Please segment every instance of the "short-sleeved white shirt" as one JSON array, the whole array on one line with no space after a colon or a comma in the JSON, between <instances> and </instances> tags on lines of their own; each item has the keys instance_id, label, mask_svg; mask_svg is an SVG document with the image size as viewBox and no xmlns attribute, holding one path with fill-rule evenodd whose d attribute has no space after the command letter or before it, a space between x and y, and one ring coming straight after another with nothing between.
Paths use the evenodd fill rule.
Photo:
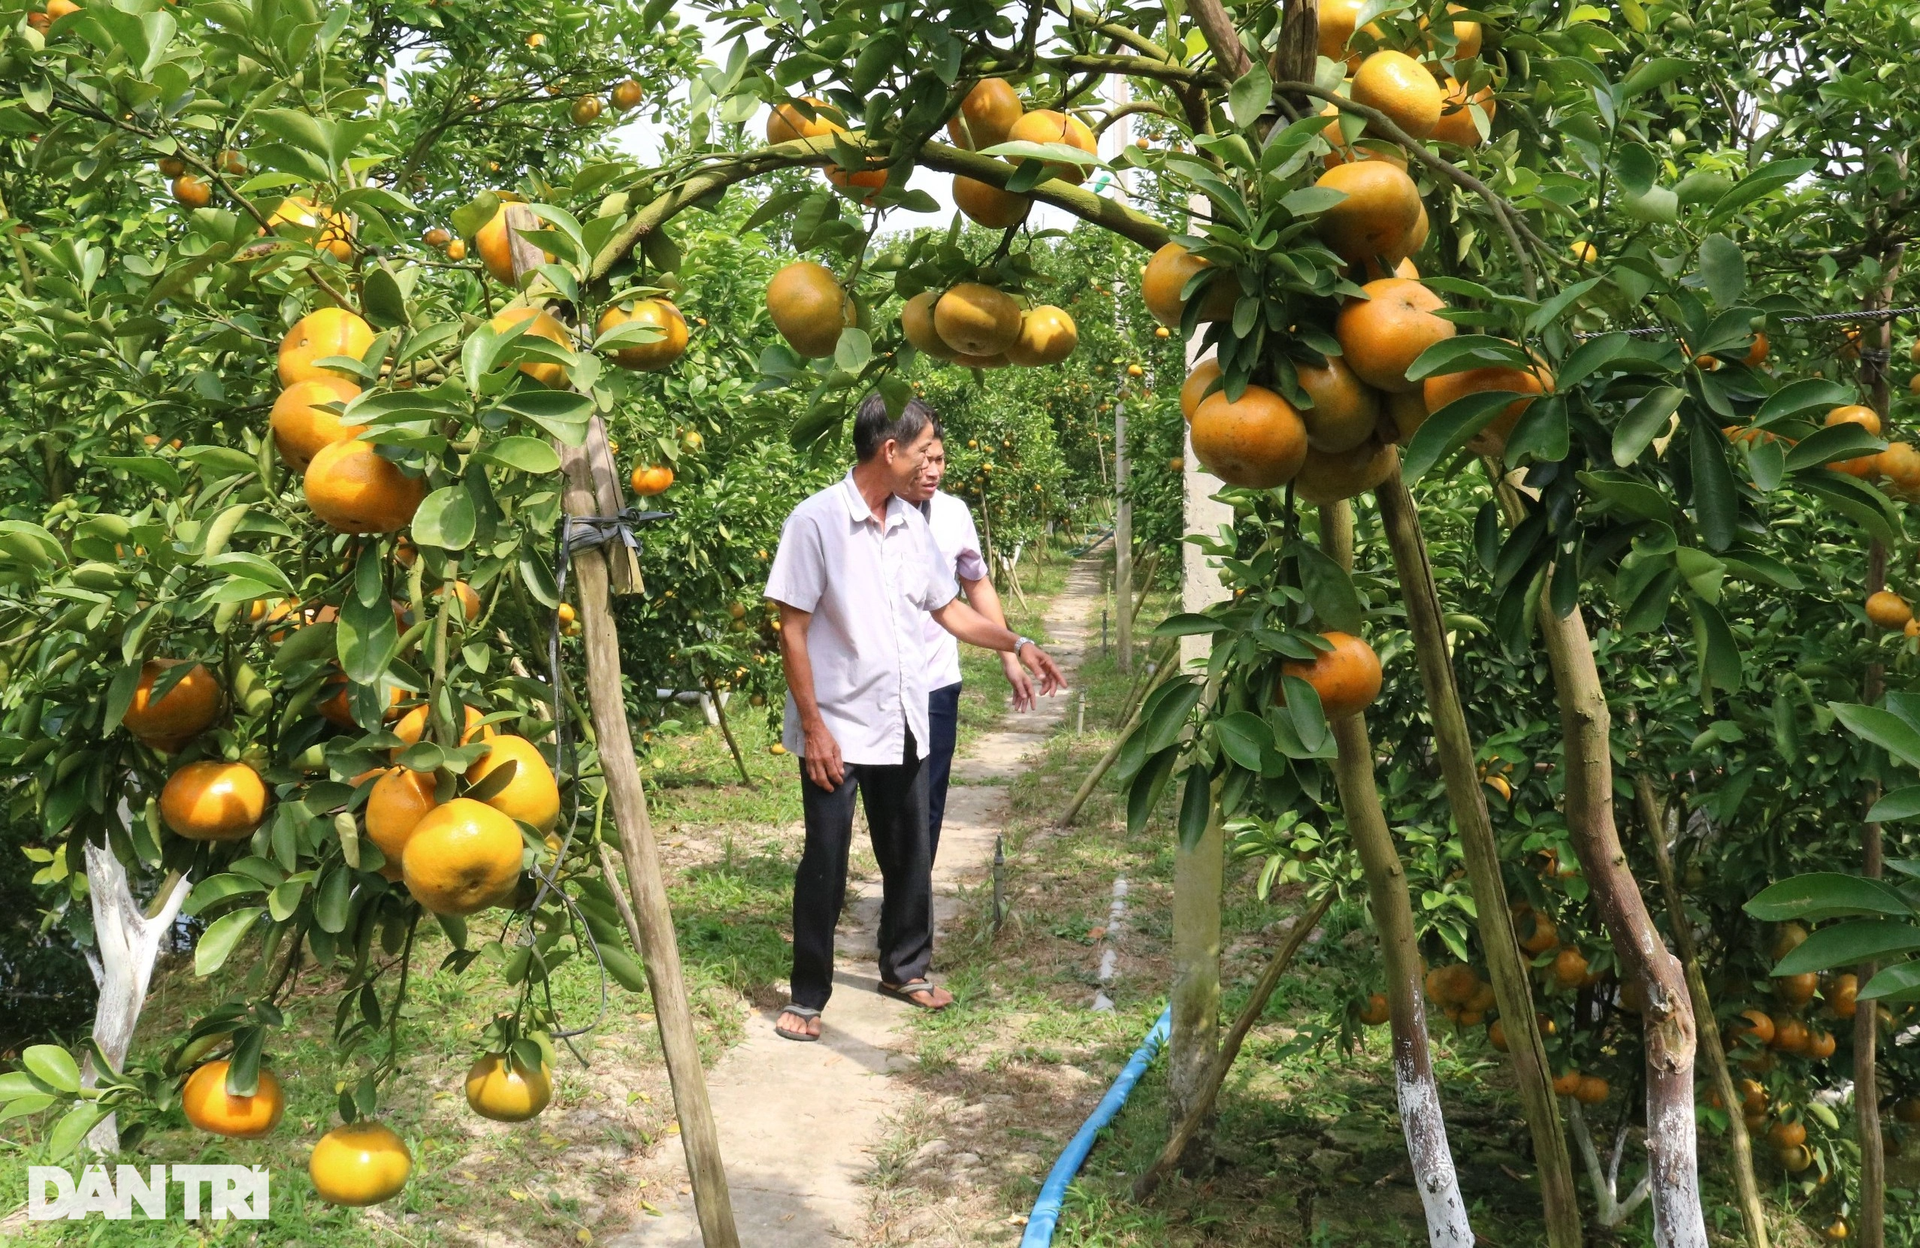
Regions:
<instances>
[{"instance_id":1,"label":"short-sleeved white shirt","mask_svg":"<svg viewBox=\"0 0 1920 1248\"><path fill-rule=\"evenodd\" d=\"M975 523L967 504L958 497L937 490L922 507L944 568L959 581L977 581L985 578L988 570L981 552L981 544ZM962 678L957 639L929 615L924 618L924 640L928 655L929 673L927 682L929 690L937 690L960 682Z\"/></svg>"},{"instance_id":2,"label":"short-sleeved white shirt","mask_svg":"<svg viewBox=\"0 0 1920 1248\"><path fill-rule=\"evenodd\" d=\"M897 766L906 754L905 732L911 731L919 758L928 754L928 657L923 636L928 615L954 599L958 587L936 548L925 519L914 506L890 496L883 521L873 515L850 475L839 483L806 498L786 520L764 596L810 614L807 636L816 702L847 763ZM785 705L783 745L796 756L804 753L804 738L791 693Z\"/></svg>"}]
</instances>

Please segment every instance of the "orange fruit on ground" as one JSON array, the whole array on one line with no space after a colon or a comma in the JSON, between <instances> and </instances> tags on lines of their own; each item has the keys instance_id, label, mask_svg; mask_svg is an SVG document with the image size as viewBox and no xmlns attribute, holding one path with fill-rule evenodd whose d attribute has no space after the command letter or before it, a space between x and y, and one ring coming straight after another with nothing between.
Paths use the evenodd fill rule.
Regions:
<instances>
[{"instance_id":1,"label":"orange fruit on ground","mask_svg":"<svg viewBox=\"0 0 1920 1248\"><path fill-rule=\"evenodd\" d=\"M596 327L597 334L603 335L621 325L633 322L657 327L662 335L651 342L634 344L618 348L613 353L614 363L638 371L654 371L667 367L683 354L689 342L689 331L684 317L673 303L664 299L645 299L635 302L630 308L617 306L608 308L601 316Z\"/></svg>"},{"instance_id":2,"label":"orange fruit on ground","mask_svg":"<svg viewBox=\"0 0 1920 1248\"><path fill-rule=\"evenodd\" d=\"M765 301L776 329L795 351L806 358L821 358L832 355L843 328L855 324L856 311L851 299L829 269L810 261L799 261L783 267L768 284Z\"/></svg>"},{"instance_id":3,"label":"orange fruit on ground","mask_svg":"<svg viewBox=\"0 0 1920 1248\"><path fill-rule=\"evenodd\" d=\"M1803 1006L1812 1000L1818 986L1818 974L1808 973L1778 977L1773 979L1773 992L1777 999L1791 1007Z\"/></svg>"},{"instance_id":4,"label":"orange fruit on ground","mask_svg":"<svg viewBox=\"0 0 1920 1248\"><path fill-rule=\"evenodd\" d=\"M404 883L413 897L433 914L469 915L490 906L516 882L521 870L523 839L511 818L492 807L466 798L456 798L435 808L422 818L407 841L402 866Z\"/></svg>"},{"instance_id":5,"label":"orange fruit on ground","mask_svg":"<svg viewBox=\"0 0 1920 1248\"><path fill-rule=\"evenodd\" d=\"M1574 1096L1578 1091L1583 1077L1576 1071L1571 1070L1553 1078L1552 1086L1555 1093L1562 1096Z\"/></svg>"},{"instance_id":6,"label":"orange fruit on ground","mask_svg":"<svg viewBox=\"0 0 1920 1248\"><path fill-rule=\"evenodd\" d=\"M1358 1011L1357 1017L1364 1025L1375 1026L1384 1024L1390 1020L1390 1008L1386 997L1378 992L1370 995L1366 1005Z\"/></svg>"},{"instance_id":7,"label":"orange fruit on ground","mask_svg":"<svg viewBox=\"0 0 1920 1248\"><path fill-rule=\"evenodd\" d=\"M628 111L642 103L643 93L640 84L630 77L616 84L609 95L614 107L621 111Z\"/></svg>"},{"instance_id":8,"label":"orange fruit on ground","mask_svg":"<svg viewBox=\"0 0 1920 1248\"><path fill-rule=\"evenodd\" d=\"M1005 351L1010 364L1026 367L1033 367L1060 363L1073 353L1078 341L1077 325L1066 311L1054 305L1040 305L1027 310L1022 318L1019 336Z\"/></svg>"},{"instance_id":9,"label":"orange fruit on ground","mask_svg":"<svg viewBox=\"0 0 1920 1248\"><path fill-rule=\"evenodd\" d=\"M1504 366L1491 366L1427 377L1423 384L1423 394L1428 410L1436 412L1465 395L1495 391L1512 391L1523 395L1505 406L1468 443L1469 448L1479 453L1497 456L1503 452L1509 435L1536 395L1546 392L1548 377L1543 368L1537 367L1530 371Z\"/></svg>"},{"instance_id":10,"label":"orange fruit on ground","mask_svg":"<svg viewBox=\"0 0 1920 1248\"><path fill-rule=\"evenodd\" d=\"M250 834L264 816L268 795L260 775L248 764L207 759L189 763L172 773L162 790L158 804L163 819L174 832L188 839L207 841L233 841Z\"/></svg>"},{"instance_id":11,"label":"orange fruit on ground","mask_svg":"<svg viewBox=\"0 0 1920 1248\"><path fill-rule=\"evenodd\" d=\"M1332 649L1318 652L1312 661L1288 660L1282 663L1282 677L1295 676L1304 680L1318 693L1325 716L1330 720L1362 711L1378 697L1382 682L1382 670L1377 654L1365 640L1344 632L1326 631L1319 635L1332 644ZM1469 967L1441 968L1448 1001L1464 1005L1479 983ZM1276 686L1276 700L1285 703L1285 681Z\"/></svg>"},{"instance_id":12,"label":"orange fruit on ground","mask_svg":"<svg viewBox=\"0 0 1920 1248\"><path fill-rule=\"evenodd\" d=\"M636 467L630 477L630 486L635 494L642 497L651 497L662 493L672 485L675 476L671 468L659 465Z\"/></svg>"},{"instance_id":13,"label":"orange fruit on ground","mask_svg":"<svg viewBox=\"0 0 1920 1248\"><path fill-rule=\"evenodd\" d=\"M1222 371L1217 359L1210 357L1196 364L1181 387L1180 404L1184 416L1190 423L1194 413L1203 398L1207 397L1208 390L1221 375Z\"/></svg>"},{"instance_id":14,"label":"orange fruit on ground","mask_svg":"<svg viewBox=\"0 0 1920 1248\"><path fill-rule=\"evenodd\" d=\"M511 238L516 231L510 230L508 216L509 205L509 201L501 204L492 218L477 231L473 241L485 268L497 281L510 286L515 285L513 267ZM459 260L464 254L464 246L458 240L449 247L449 257ZM551 262L554 258L551 253L541 252L544 262ZM459 246L461 254L456 255L453 249Z\"/></svg>"},{"instance_id":15,"label":"orange fruit on ground","mask_svg":"<svg viewBox=\"0 0 1920 1248\"><path fill-rule=\"evenodd\" d=\"M375 1121L364 1120L334 1128L317 1141L309 1157L308 1172L321 1199L337 1206L362 1207L377 1204L393 1197L404 1187L412 1167L411 1154L403 1140L389 1128Z\"/></svg>"},{"instance_id":16,"label":"orange fruit on ground","mask_svg":"<svg viewBox=\"0 0 1920 1248\"><path fill-rule=\"evenodd\" d=\"M1914 616L1910 605L1898 594L1882 589L1868 596L1865 605L1865 612L1870 623L1881 629L1891 631L1903 628Z\"/></svg>"},{"instance_id":17,"label":"orange fruit on ground","mask_svg":"<svg viewBox=\"0 0 1920 1248\"><path fill-rule=\"evenodd\" d=\"M197 209L205 207L211 202L211 186L196 174L183 174L173 180L171 187L172 197L180 204L191 209Z\"/></svg>"},{"instance_id":18,"label":"orange fruit on ground","mask_svg":"<svg viewBox=\"0 0 1920 1248\"><path fill-rule=\"evenodd\" d=\"M1446 82L1443 111L1430 135L1433 140L1467 148L1478 148L1484 141L1470 105L1478 105L1490 124L1497 110L1491 87L1484 87L1470 98L1466 95L1464 86L1450 76Z\"/></svg>"},{"instance_id":19,"label":"orange fruit on ground","mask_svg":"<svg viewBox=\"0 0 1920 1248\"><path fill-rule=\"evenodd\" d=\"M809 96L802 99L814 114L810 117L792 103L781 103L770 112L766 126L766 137L769 144L777 144L804 138L818 138L844 128L834 120L838 113L823 100Z\"/></svg>"},{"instance_id":20,"label":"orange fruit on ground","mask_svg":"<svg viewBox=\"0 0 1920 1248\"><path fill-rule=\"evenodd\" d=\"M1606 1102L1610 1093L1610 1086L1604 1078L1589 1076L1584 1076L1573 1094L1575 1100L1584 1105L1596 1105Z\"/></svg>"},{"instance_id":21,"label":"orange fruit on ground","mask_svg":"<svg viewBox=\"0 0 1920 1248\"><path fill-rule=\"evenodd\" d=\"M1006 141L1064 144L1091 155L1097 154L1097 141L1090 128L1076 118L1058 111L1043 109L1024 113L1015 120L1006 133ZM1078 184L1086 178L1084 166L1063 161L1043 162L1050 175L1070 184Z\"/></svg>"},{"instance_id":22,"label":"orange fruit on ground","mask_svg":"<svg viewBox=\"0 0 1920 1248\"><path fill-rule=\"evenodd\" d=\"M1292 405L1272 390L1249 385L1238 401L1230 401L1223 389L1201 400L1191 420L1190 433L1194 453L1207 470L1228 484L1267 490L1291 481L1304 462L1308 447L1305 426Z\"/></svg>"},{"instance_id":23,"label":"orange fruit on ground","mask_svg":"<svg viewBox=\"0 0 1920 1248\"><path fill-rule=\"evenodd\" d=\"M542 308L525 305L506 308L490 320L489 327L497 333L504 333L515 326L528 322L523 336L537 335L569 350L572 346L565 326ZM528 359L518 365L521 372L547 387L556 388L566 384L566 366L554 362Z\"/></svg>"},{"instance_id":24,"label":"orange fruit on ground","mask_svg":"<svg viewBox=\"0 0 1920 1248\"><path fill-rule=\"evenodd\" d=\"M391 752L395 760L405 748L422 740L430 717L428 705L424 702L407 711L394 725L392 730L403 744ZM485 715L471 706L463 706L463 724L460 745L470 744L478 731L481 740L490 740L497 734L492 726L480 727Z\"/></svg>"},{"instance_id":25,"label":"orange fruit on ground","mask_svg":"<svg viewBox=\"0 0 1920 1248\"><path fill-rule=\"evenodd\" d=\"M1407 380L1405 371L1429 346L1454 336L1456 326L1432 313L1446 306L1441 298L1419 282L1395 277L1367 282L1362 289L1370 298L1349 301L1336 316L1335 331L1346 363L1361 380L1374 388L1396 393L1422 390L1421 384Z\"/></svg>"},{"instance_id":26,"label":"orange fruit on ground","mask_svg":"<svg viewBox=\"0 0 1920 1248\"><path fill-rule=\"evenodd\" d=\"M943 360L951 359L955 353L939 336L934 324L933 310L940 296L938 291L924 291L909 298L903 305L900 318L903 335L912 346L933 358Z\"/></svg>"},{"instance_id":27,"label":"orange fruit on ground","mask_svg":"<svg viewBox=\"0 0 1920 1248\"><path fill-rule=\"evenodd\" d=\"M134 736L155 749L175 752L217 719L223 706L223 691L216 677L203 665L197 663L156 701L152 697L154 685L163 672L187 660L151 659L143 664L135 692L121 722Z\"/></svg>"},{"instance_id":28,"label":"orange fruit on ground","mask_svg":"<svg viewBox=\"0 0 1920 1248\"><path fill-rule=\"evenodd\" d=\"M1182 294L1192 276L1210 264L1205 259L1195 256L1181 244L1170 242L1157 249L1146 266L1142 278L1142 298L1151 315L1162 324L1174 328L1181 326L1186 303ZM1240 294L1238 280L1222 276L1207 286L1199 318L1202 322L1223 320L1231 317Z\"/></svg>"},{"instance_id":29,"label":"orange fruit on ground","mask_svg":"<svg viewBox=\"0 0 1920 1248\"><path fill-rule=\"evenodd\" d=\"M1898 441L1889 443L1887 449L1877 454L1875 468L1876 472L1900 489L1910 491L1920 489L1920 454L1909 442Z\"/></svg>"},{"instance_id":30,"label":"orange fruit on ground","mask_svg":"<svg viewBox=\"0 0 1920 1248\"><path fill-rule=\"evenodd\" d=\"M437 805L435 775L431 772L419 772L406 767L394 766L380 773L367 798L365 809L365 825L368 836L380 849L390 868L397 873L408 841L421 820Z\"/></svg>"},{"instance_id":31,"label":"orange fruit on ground","mask_svg":"<svg viewBox=\"0 0 1920 1248\"><path fill-rule=\"evenodd\" d=\"M973 150L989 148L1007 141L1010 130L1023 115L1024 108L1014 88L1003 79L987 78L977 83L962 100L959 111L947 124L948 135L957 147Z\"/></svg>"},{"instance_id":32,"label":"orange fruit on ground","mask_svg":"<svg viewBox=\"0 0 1920 1248\"><path fill-rule=\"evenodd\" d=\"M933 321L937 335L954 353L972 356L990 356L1003 353L1017 341L1021 330L1022 311L1017 302L1004 292L977 282L962 282L948 289L935 301Z\"/></svg>"},{"instance_id":33,"label":"orange fruit on ground","mask_svg":"<svg viewBox=\"0 0 1920 1248\"><path fill-rule=\"evenodd\" d=\"M231 1138L250 1139L259 1138L271 1132L284 1115L285 1099L280 1083L271 1072L263 1067L258 1070L256 1092L250 1096L233 1096L226 1091L230 1061L222 1059L208 1062L196 1068L186 1081L181 1093L181 1108L190 1124L201 1130Z\"/></svg>"},{"instance_id":34,"label":"orange fruit on ground","mask_svg":"<svg viewBox=\"0 0 1920 1248\"><path fill-rule=\"evenodd\" d=\"M345 423L341 415L324 409L323 404L347 404L361 393L361 388L355 381L328 373L288 386L277 398L270 413L270 424L279 456L293 467L303 472L319 450L328 445L355 437L365 426Z\"/></svg>"},{"instance_id":35,"label":"orange fruit on ground","mask_svg":"<svg viewBox=\"0 0 1920 1248\"><path fill-rule=\"evenodd\" d=\"M537 1116L550 1103L552 1092L550 1072L544 1061L537 1070L528 1071L510 1061L505 1054L494 1053L482 1056L473 1063L465 1077L465 1094L470 1107L482 1117L501 1122L522 1122Z\"/></svg>"},{"instance_id":36,"label":"orange fruit on ground","mask_svg":"<svg viewBox=\"0 0 1920 1248\"><path fill-rule=\"evenodd\" d=\"M1395 457L1387 445L1370 439L1358 446L1337 452L1323 452L1310 445L1304 463L1295 478L1296 493L1303 501L1322 506L1360 495L1375 488L1391 473Z\"/></svg>"},{"instance_id":37,"label":"orange fruit on ground","mask_svg":"<svg viewBox=\"0 0 1920 1248\"><path fill-rule=\"evenodd\" d=\"M515 764L514 775L499 792L482 800L488 805L516 820L529 824L542 831L552 828L559 818L560 795L552 772L536 746L525 738L513 735L499 735L491 739L489 753L471 766L466 773L468 784L476 785L509 761Z\"/></svg>"},{"instance_id":38,"label":"orange fruit on ground","mask_svg":"<svg viewBox=\"0 0 1920 1248\"><path fill-rule=\"evenodd\" d=\"M952 185L952 193L955 204L970 219L988 229L1009 229L1026 220L1033 202L1027 195L1010 193L989 183L955 174Z\"/></svg>"},{"instance_id":39,"label":"orange fruit on ground","mask_svg":"<svg viewBox=\"0 0 1920 1248\"><path fill-rule=\"evenodd\" d=\"M1368 56L1354 73L1351 88L1353 102L1378 109L1415 140L1428 138L1438 122L1445 102L1445 93L1425 66L1404 53L1390 50L1376 52Z\"/></svg>"},{"instance_id":40,"label":"orange fruit on ground","mask_svg":"<svg viewBox=\"0 0 1920 1248\"><path fill-rule=\"evenodd\" d=\"M291 225L301 232L313 234L312 243L317 250L326 251L344 263L352 258L354 225L350 216L324 208L306 197L289 196L282 200L269 216L266 231L271 233L280 225Z\"/></svg>"},{"instance_id":41,"label":"orange fruit on ground","mask_svg":"<svg viewBox=\"0 0 1920 1248\"><path fill-rule=\"evenodd\" d=\"M407 526L426 493L424 479L407 475L396 464L378 455L371 444L354 439L323 446L314 456L304 474L304 490L309 507L318 518L338 531L352 533L389 533Z\"/></svg>"},{"instance_id":42,"label":"orange fruit on ground","mask_svg":"<svg viewBox=\"0 0 1920 1248\"><path fill-rule=\"evenodd\" d=\"M1551 970L1555 980L1561 987L1572 988L1580 986L1587 981L1589 962L1578 949L1569 947L1562 950L1552 964Z\"/></svg>"},{"instance_id":43,"label":"orange fruit on ground","mask_svg":"<svg viewBox=\"0 0 1920 1248\"><path fill-rule=\"evenodd\" d=\"M1312 400L1312 406L1300 411L1311 447L1321 452L1334 453L1350 450L1369 440L1374 435L1380 416L1380 395L1362 383L1340 356L1327 356L1325 366L1318 367L1299 361L1294 362L1295 373L1301 387Z\"/></svg>"},{"instance_id":44,"label":"orange fruit on ground","mask_svg":"<svg viewBox=\"0 0 1920 1248\"><path fill-rule=\"evenodd\" d=\"M335 356L360 359L372 345L375 336L372 327L355 313L337 308L320 308L298 320L283 339L278 351L278 375L283 387L335 374L317 367L314 361Z\"/></svg>"},{"instance_id":45,"label":"orange fruit on ground","mask_svg":"<svg viewBox=\"0 0 1920 1248\"><path fill-rule=\"evenodd\" d=\"M1350 263L1361 264L1382 256L1392 264L1416 250L1411 241L1423 209L1416 185L1407 173L1386 160L1365 160L1343 163L1325 171L1314 184L1318 187L1341 191L1347 198L1323 212L1316 222L1316 231L1329 248Z\"/></svg>"},{"instance_id":46,"label":"orange fruit on ground","mask_svg":"<svg viewBox=\"0 0 1920 1248\"><path fill-rule=\"evenodd\" d=\"M1845 423L1859 424L1870 434L1878 438L1882 430L1882 423L1878 414L1873 408L1862 405L1853 404L1836 407L1830 410L1823 422L1825 426L1833 426Z\"/></svg>"}]
</instances>

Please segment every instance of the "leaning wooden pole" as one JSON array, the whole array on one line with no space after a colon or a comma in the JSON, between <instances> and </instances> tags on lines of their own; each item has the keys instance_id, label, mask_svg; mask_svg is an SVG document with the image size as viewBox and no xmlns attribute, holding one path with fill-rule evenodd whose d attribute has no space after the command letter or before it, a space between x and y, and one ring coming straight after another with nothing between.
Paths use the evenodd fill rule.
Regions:
<instances>
[{"instance_id":1,"label":"leaning wooden pole","mask_svg":"<svg viewBox=\"0 0 1920 1248\"><path fill-rule=\"evenodd\" d=\"M1422 1201L1431 1248L1471 1248L1477 1242L1459 1188L1432 1066L1422 997L1423 965L1415 934L1409 884L1379 798L1372 750L1363 713L1332 717L1328 723L1338 749L1334 769L1341 809L1361 864L1380 945L1388 1004L1396 1093L1412 1175ZM1329 549L1351 551L1351 507L1343 501L1320 508L1322 541Z\"/></svg>"},{"instance_id":2,"label":"leaning wooden pole","mask_svg":"<svg viewBox=\"0 0 1920 1248\"><path fill-rule=\"evenodd\" d=\"M672 1091L703 1241L706 1248L739 1248L738 1236L664 882L635 755L623 697L617 628L612 612L608 545L574 550L571 565L587 663L589 706L596 734L600 764L624 859L635 920L633 935L646 972ZM565 505L568 516L608 515L597 496L587 448L567 448L562 457L566 480ZM616 540L610 548L623 556L627 548Z\"/></svg>"},{"instance_id":3,"label":"leaning wooden pole","mask_svg":"<svg viewBox=\"0 0 1920 1248\"><path fill-rule=\"evenodd\" d=\"M1550 1248L1578 1248L1584 1242L1571 1158L1552 1086L1552 1077L1535 1010L1527 964L1513 932L1497 843L1474 759L1474 748L1452 666L1438 591L1414 502L1396 462L1392 472L1375 492L1396 570L1434 733L1434 744L1462 845L1477 913L1477 923L1539 1172L1547 1242Z\"/></svg>"},{"instance_id":4,"label":"leaning wooden pole","mask_svg":"<svg viewBox=\"0 0 1920 1248\"><path fill-rule=\"evenodd\" d=\"M1637 811L1646 830L1669 915L1674 944L1684 970L1698 1028L1699 1043L1714 1088L1730 1117L1729 1133L1740 1209L1750 1248L1769 1248L1769 1235L1753 1161L1751 1140L1725 1051L1667 843L1668 819L1650 778L1642 771L1633 777Z\"/></svg>"}]
</instances>

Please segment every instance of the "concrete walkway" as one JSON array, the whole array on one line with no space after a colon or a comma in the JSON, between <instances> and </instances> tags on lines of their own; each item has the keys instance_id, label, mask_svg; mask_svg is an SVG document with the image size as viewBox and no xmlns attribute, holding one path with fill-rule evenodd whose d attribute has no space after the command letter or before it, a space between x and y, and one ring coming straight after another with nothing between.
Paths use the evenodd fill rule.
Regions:
<instances>
[{"instance_id":1,"label":"concrete walkway","mask_svg":"<svg viewBox=\"0 0 1920 1248\"><path fill-rule=\"evenodd\" d=\"M865 1183L889 1117L911 1093L892 1076L906 1065L905 1033L911 1008L878 995L874 953L880 898L878 876L853 881L837 936L836 988L817 1044L781 1040L771 1029L777 1011L761 1012L748 1023L746 1038L711 1069L708 1078L741 1242L749 1248L811 1248L866 1239L871 1194ZM1007 784L1021 773L1024 759L1073 712L1073 676L1086 645L1098 643L1102 559L1091 555L1075 563L1046 617L1050 652L1069 675L1069 690L1025 715L1007 715L998 730L981 735L956 762L934 881L937 939L959 918L961 889L986 879L1007 809ZM606 1241L613 1248L702 1248L678 1139L674 1136L657 1149L647 1172L651 1190L675 1193L668 1202L653 1198L660 1215L643 1214L631 1229ZM998 681L992 690L974 690L969 696L1000 696Z\"/></svg>"}]
</instances>

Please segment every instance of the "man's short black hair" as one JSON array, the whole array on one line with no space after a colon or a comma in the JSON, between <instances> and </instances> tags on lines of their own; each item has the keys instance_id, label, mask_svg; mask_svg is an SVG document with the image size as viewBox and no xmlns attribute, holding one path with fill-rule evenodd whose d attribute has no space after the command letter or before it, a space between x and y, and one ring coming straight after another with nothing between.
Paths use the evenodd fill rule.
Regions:
<instances>
[{"instance_id":1,"label":"man's short black hair","mask_svg":"<svg viewBox=\"0 0 1920 1248\"><path fill-rule=\"evenodd\" d=\"M932 408L919 398L910 398L897 417L889 417L885 400L878 392L868 395L862 402L854 419L853 438L857 461L864 463L873 458L887 441L892 440L904 446L913 444L929 426L940 436L940 426Z\"/></svg>"}]
</instances>

